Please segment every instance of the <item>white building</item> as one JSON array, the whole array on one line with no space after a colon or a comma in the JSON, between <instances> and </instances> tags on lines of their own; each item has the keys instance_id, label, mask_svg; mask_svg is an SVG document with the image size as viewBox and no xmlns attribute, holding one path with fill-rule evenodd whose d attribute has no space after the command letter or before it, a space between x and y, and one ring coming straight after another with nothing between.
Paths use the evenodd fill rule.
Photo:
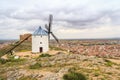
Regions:
<instances>
[{"instance_id":1,"label":"white building","mask_svg":"<svg viewBox=\"0 0 120 80\"><path fill-rule=\"evenodd\" d=\"M40 26L32 35L32 52L35 53L41 52L39 53L43 52L47 52L49 50L49 46L48 35L47 31L43 30Z\"/></svg>"}]
</instances>

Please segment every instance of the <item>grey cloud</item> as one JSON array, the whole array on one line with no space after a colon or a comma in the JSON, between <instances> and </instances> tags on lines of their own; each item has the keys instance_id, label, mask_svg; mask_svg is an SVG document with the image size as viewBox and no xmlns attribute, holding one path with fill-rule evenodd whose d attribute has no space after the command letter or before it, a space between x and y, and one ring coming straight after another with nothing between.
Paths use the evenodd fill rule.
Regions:
<instances>
[{"instance_id":1,"label":"grey cloud","mask_svg":"<svg viewBox=\"0 0 120 80\"><path fill-rule=\"evenodd\" d=\"M110 10L104 11L104 10L96 12L90 12L87 7L81 6L83 7L77 8L58 8L58 9L56 8L52 9L38 10L38 8L36 8L33 10L19 10L17 9L4 11L0 12L0 14L3 14L0 17L3 18L5 17L14 19L18 20L22 20L24 21L24 25L19 25L17 26L21 26L23 27L18 27L18 29L21 29L26 28L26 29L31 31L32 29L33 31L33 25L29 24L31 25L25 25L25 21L26 23L27 21L35 19L36 20L41 20L45 22L49 21L48 20L48 15L52 13L55 17L54 20L54 24L62 25L67 27L74 28L84 29L89 28L89 29L94 28L100 27L98 26L100 25L106 24L110 23L101 19L107 18L106 17L106 16L110 19L111 19L112 22L109 24L115 25L113 24L120 25L120 18L119 20L120 13L119 15L120 11L120 10L116 10L112 11ZM28 26L32 26L32 28L30 27L25 27ZM5 25L6 24L4 23L0 25L4 25L3 24ZM65 24L63 23L67 23L67 25ZM34 26L39 26L37 25L36 25Z\"/></svg>"},{"instance_id":2,"label":"grey cloud","mask_svg":"<svg viewBox=\"0 0 120 80\"><path fill-rule=\"evenodd\" d=\"M79 18L75 20L74 16L73 18L72 16L71 19L62 19L62 17L55 20L59 21L66 22L71 25L68 25L68 27L79 28L81 29L82 27L82 29L87 28L95 28L100 26L98 25L108 24L115 25L116 24L120 25L119 23L120 21L119 16L120 16L119 12L120 14L120 10L118 10L110 11L112 10L104 11L104 10L97 13L99 14L94 15L90 14L89 16L82 18L79 17ZM109 19L107 19L108 17L111 21L112 22L106 21ZM79 15L74 14L74 12L72 13L77 16ZM70 15L68 14L70 13L66 14L66 15Z\"/></svg>"}]
</instances>

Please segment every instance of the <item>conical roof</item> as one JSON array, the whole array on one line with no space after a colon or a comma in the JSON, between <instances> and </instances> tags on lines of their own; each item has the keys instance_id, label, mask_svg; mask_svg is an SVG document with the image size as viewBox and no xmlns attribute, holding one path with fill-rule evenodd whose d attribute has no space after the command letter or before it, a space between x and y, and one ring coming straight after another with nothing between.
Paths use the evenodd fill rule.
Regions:
<instances>
[{"instance_id":1,"label":"conical roof","mask_svg":"<svg viewBox=\"0 0 120 80\"><path fill-rule=\"evenodd\" d=\"M47 31L43 29L40 27L31 35L48 35Z\"/></svg>"}]
</instances>

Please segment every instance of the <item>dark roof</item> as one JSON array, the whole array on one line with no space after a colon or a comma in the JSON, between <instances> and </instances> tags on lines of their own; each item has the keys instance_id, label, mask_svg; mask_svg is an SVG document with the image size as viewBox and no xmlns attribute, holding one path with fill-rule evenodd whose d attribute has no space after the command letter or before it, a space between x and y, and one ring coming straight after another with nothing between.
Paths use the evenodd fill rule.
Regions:
<instances>
[{"instance_id":1,"label":"dark roof","mask_svg":"<svg viewBox=\"0 0 120 80\"><path fill-rule=\"evenodd\" d=\"M48 35L47 31L43 29L40 27L31 35Z\"/></svg>"}]
</instances>

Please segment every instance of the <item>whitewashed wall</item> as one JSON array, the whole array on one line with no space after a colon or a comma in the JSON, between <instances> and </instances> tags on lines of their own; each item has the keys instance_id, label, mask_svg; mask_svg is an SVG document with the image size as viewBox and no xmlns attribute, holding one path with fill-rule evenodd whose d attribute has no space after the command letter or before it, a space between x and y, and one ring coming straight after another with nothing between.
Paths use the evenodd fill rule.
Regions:
<instances>
[{"instance_id":1,"label":"whitewashed wall","mask_svg":"<svg viewBox=\"0 0 120 80\"><path fill-rule=\"evenodd\" d=\"M49 47L48 36L44 35L40 36L41 35L34 36L33 34L32 39L32 52L35 53L40 51L39 48L42 47L43 47L43 52L45 52L49 51ZM41 41L42 44L40 44Z\"/></svg>"}]
</instances>

